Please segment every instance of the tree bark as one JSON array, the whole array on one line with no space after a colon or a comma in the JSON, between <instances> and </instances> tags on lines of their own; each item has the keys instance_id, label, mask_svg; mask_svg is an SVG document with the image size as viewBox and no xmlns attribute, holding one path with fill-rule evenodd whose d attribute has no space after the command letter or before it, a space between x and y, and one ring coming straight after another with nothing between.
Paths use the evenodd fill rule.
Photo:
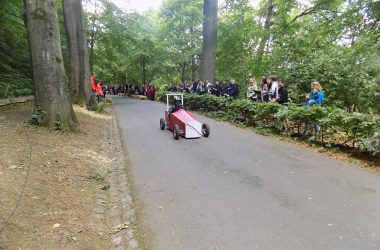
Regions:
<instances>
[{"instance_id":1,"label":"tree bark","mask_svg":"<svg viewBox=\"0 0 380 250\"><path fill-rule=\"evenodd\" d=\"M265 46L270 37L270 28L272 25L273 7L273 0L268 0L267 3L267 11L266 18L264 26L264 34L260 42L257 54L257 64L260 65L264 54Z\"/></svg>"},{"instance_id":2,"label":"tree bark","mask_svg":"<svg viewBox=\"0 0 380 250\"><path fill-rule=\"evenodd\" d=\"M143 76L143 82L145 86L146 84L146 59L144 55L142 58L142 62Z\"/></svg>"},{"instance_id":3,"label":"tree bark","mask_svg":"<svg viewBox=\"0 0 380 250\"><path fill-rule=\"evenodd\" d=\"M217 37L217 22L218 0L204 0L204 4L203 11L204 15L203 28L203 40L201 60L201 64L200 77L202 81L208 80L212 81L214 79L216 62Z\"/></svg>"},{"instance_id":4,"label":"tree bark","mask_svg":"<svg viewBox=\"0 0 380 250\"><path fill-rule=\"evenodd\" d=\"M182 62L181 71L181 82L184 83L185 81L185 74L186 64L187 64L185 61L183 64Z\"/></svg>"},{"instance_id":5,"label":"tree bark","mask_svg":"<svg viewBox=\"0 0 380 250\"><path fill-rule=\"evenodd\" d=\"M195 81L196 68L195 61L195 55L193 55L191 59L191 80L194 81Z\"/></svg>"},{"instance_id":6,"label":"tree bark","mask_svg":"<svg viewBox=\"0 0 380 250\"><path fill-rule=\"evenodd\" d=\"M82 5L81 0L62 0L63 9L66 33L68 45L70 64L69 87L73 101L80 104L84 102L88 105L91 97L90 74L89 58L86 38L84 33L84 29L82 15Z\"/></svg>"},{"instance_id":7,"label":"tree bark","mask_svg":"<svg viewBox=\"0 0 380 250\"><path fill-rule=\"evenodd\" d=\"M64 125L66 129L76 130L77 120L72 105L69 93L68 83L65 78L65 74L61 49L60 44L60 36L57 12L55 0L24 0L24 20L27 33L32 67L33 71L33 79L35 91L35 105L39 105L46 114L44 120L44 124L53 129L58 114L60 114Z\"/></svg>"},{"instance_id":8,"label":"tree bark","mask_svg":"<svg viewBox=\"0 0 380 250\"><path fill-rule=\"evenodd\" d=\"M195 64L195 55L192 55L191 58L191 63L190 61L191 68L190 66L191 70L191 80L194 81L195 79L195 69L196 71ZM191 39L190 46L191 50L193 51L195 47L194 42L194 29L192 25L190 28L190 35Z\"/></svg>"},{"instance_id":9,"label":"tree bark","mask_svg":"<svg viewBox=\"0 0 380 250\"><path fill-rule=\"evenodd\" d=\"M93 65L94 67L94 54L95 36L95 26L97 11L97 0L95 0L95 8L94 13L92 19L92 23L90 39L90 71L92 75L94 72Z\"/></svg>"}]
</instances>

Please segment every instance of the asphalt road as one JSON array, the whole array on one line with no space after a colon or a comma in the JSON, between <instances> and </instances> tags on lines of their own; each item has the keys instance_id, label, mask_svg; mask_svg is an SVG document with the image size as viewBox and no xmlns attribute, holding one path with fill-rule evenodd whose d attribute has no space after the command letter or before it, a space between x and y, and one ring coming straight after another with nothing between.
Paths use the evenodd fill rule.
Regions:
<instances>
[{"instance_id":1,"label":"asphalt road","mask_svg":"<svg viewBox=\"0 0 380 250\"><path fill-rule=\"evenodd\" d=\"M207 122L211 128L211 137L188 140L181 138L175 142L170 131L159 130L159 120L163 115L165 105L153 102L134 100L121 97L114 97L113 102L132 165L132 171L147 223L149 238L153 249L165 250L176 249L196 250L278 249L380 249L380 176L368 172L299 147L281 142L269 137L260 136L252 132L199 116L199 120Z\"/></svg>"}]
</instances>

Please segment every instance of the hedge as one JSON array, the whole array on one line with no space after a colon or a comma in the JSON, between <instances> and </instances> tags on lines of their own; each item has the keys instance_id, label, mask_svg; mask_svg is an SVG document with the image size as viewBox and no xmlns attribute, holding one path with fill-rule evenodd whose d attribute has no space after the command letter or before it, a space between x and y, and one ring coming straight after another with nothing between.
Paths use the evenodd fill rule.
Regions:
<instances>
[{"instance_id":1,"label":"hedge","mask_svg":"<svg viewBox=\"0 0 380 250\"><path fill-rule=\"evenodd\" d=\"M275 131L282 131L286 128L289 133L300 134L305 124L317 122L322 126L321 134L318 138L324 145L348 145L359 151L372 153L374 155L380 152L380 116L376 115L359 113L354 112L350 113L344 110L334 107L314 106L310 108L295 105L283 106L276 103L262 103L241 99L236 100L218 97L211 95L184 95L185 107L191 110L197 110L205 112L212 117L248 126L266 128Z\"/></svg>"}]
</instances>

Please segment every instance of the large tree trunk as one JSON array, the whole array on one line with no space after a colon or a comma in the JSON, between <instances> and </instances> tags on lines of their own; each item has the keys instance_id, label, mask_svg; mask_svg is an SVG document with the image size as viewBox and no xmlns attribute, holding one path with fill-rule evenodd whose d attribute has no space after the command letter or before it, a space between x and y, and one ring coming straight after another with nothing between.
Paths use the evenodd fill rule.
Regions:
<instances>
[{"instance_id":1,"label":"large tree trunk","mask_svg":"<svg viewBox=\"0 0 380 250\"><path fill-rule=\"evenodd\" d=\"M92 75L94 72L94 54L95 36L95 30L97 11L97 0L95 0L94 13L92 17L92 24L90 38L90 71Z\"/></svg>"},{"instance_id":2,"label":"large tree trunk","mask_svg":"<svg viewBox=\"0 0 380 250\"><path fill-rule=\"evenodd\" d=\"M264 26L264 33L260 42L257 54L257 65L260 65L264 54L265 46L270 37L270 28L272 25L273 7L273 0L268 0L267 3L267 9L266 18Z\"/></svg>"},{"instance_id":3,"label":"large tree trunk","mask_svg":"<svg viewBox=\"0 0 380 250\"><path fill-rule=\"evenodd\" d=\"M192 55L191 58L191 80L194 81L195 79L195 55ZM190 29L191 43L191 45L190 45L192 52L195 47L194 42L194 29L191 25Z\"/></svg>"},{"instance_id":4,"label":"large tree trunk","mask_svg":"<svg viewBox=\"0 0 380 250\"><path fill-rule=\"evenodd\" d=\"M42 110L46 112L44 123L52 129L59 113L61 115L64 126L72 130L76 129L76 118L72 107L67 80L65 78L65 74L61 49L60 44L60 36L57 12L55 0L24 0L24 20L27 33L31 59L31 63L33 71L33 79L35 91L35 105L40 105Z\"/></svg>"},{"instance_id":5,"label":"large tree trunk","mask_svg":"<svg viewBox=\"0 0 380 250\"><path fill-rule=\"evenodd\" d=\"M196 70L195 59L195 55L193 55L191 59L191 80L194 81L195 79Z\"/></svg>"},{"instance_id":6,"label":"large tree trunk","mask_svg":"<svg viewBox=\"0 0 380 250\"><path fill-rule=\"evenodd\" d=\"M143 84L146 85L146 59L144 55L142 58L142 62L143 76Z\"/></svg>"},{"instance_id":7,"label":"large tree trunk","mask_svg":"<svg viewBox=\"0 0 380 250\"><path fill-rule=\"evenodd\" d=\"M90 76L90 72L88 52L87 43L84 32L82 14L82 5L81 0L62 0L63 9L68 47L69 51L70 65L69 88L71 93L72 100L76 103L89 105L91 96Z\"/></svg>"},{"instance_id":8,"label":"large tree trunk","mask_svg":"<svg viewBox=\"0 0 380 250\"><path fill-rule=\"evenodd\" d=\"M218 0L204 0L204 4L203 11L204 15L203 28L203 44L202 49L201 64L200 77L202 81L208 80L212 81L214 78L216 62L217 37L217 22Z\"/></svg>"},{"instance_id":9,"label":"large tree trunk","mask_svg":"<svg viewBox=\"0 0 380 250\"><path fill-rule=\"evenodd\" d=\"M185 61L183 64L182 62L181 69L181 82L184 83L185 81L185 74L186 64L187 64Z\"/></svg>"}]
</instances>

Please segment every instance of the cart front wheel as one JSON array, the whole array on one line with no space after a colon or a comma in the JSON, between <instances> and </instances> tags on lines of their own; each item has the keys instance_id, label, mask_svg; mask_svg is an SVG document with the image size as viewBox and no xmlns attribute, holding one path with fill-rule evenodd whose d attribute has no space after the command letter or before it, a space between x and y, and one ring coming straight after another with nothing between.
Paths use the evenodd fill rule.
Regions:
<instances>
[{"instance_id":1,"label":"cart front wheel","mask_svg":"<svg viewBox=\"0 0 380 250\"><path fill-rule=\"evenodd\" d=\"M204 123L202 126L202 134L205 136L203 137L208 137L210 134L210 129L209 125Z\"/></svg>"},{"instance_id":2,"label":"cart front wheel","mask_svg":"<svg viewBox=\"0 0 380 250\"><path fill-rule=\"evenodd\" d=\"M163 130L165 129L165 122L163 118L161 118L160 121L160 129Z\"/></svg>"},{"instance_id":3,"label":"cart front wheel","mask_svg":"<svg viewBox=\"0 0 380 250\"><path fill-rule=\"evenodd\" d=\"M179 138L180 130L178 125L174 125L173 132L173 136L175 140L178 140Z\"/></svg>"}]
</instances>

